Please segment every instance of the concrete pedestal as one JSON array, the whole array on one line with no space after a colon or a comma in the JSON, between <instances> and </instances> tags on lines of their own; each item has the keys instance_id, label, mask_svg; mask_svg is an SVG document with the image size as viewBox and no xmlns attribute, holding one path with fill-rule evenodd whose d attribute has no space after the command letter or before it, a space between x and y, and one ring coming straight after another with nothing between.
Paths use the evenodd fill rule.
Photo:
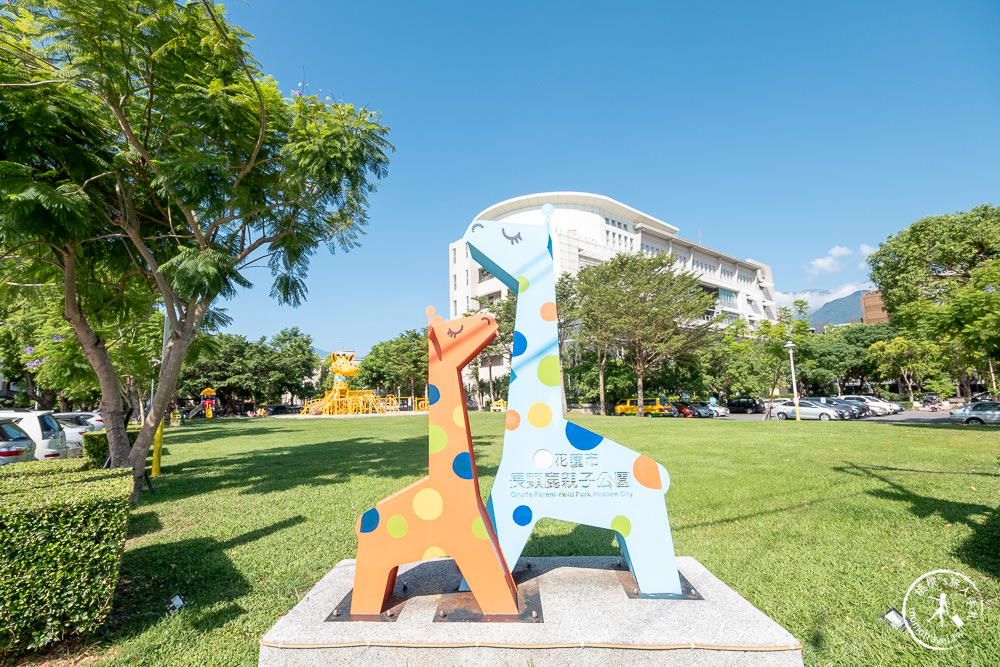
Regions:
<instances>
[{"instance_id":1,"label":"concrete pedestal","mask_svg":"<svg viewBox=\"0 0 1000 667\"><path fill-rule=\"evenodd\" d=\"M497 622L460 612L456 603L457 569L449 558L401 566L389 612L374 620L350 620L347 611L354 578L354 560L341 561L286 615L261 638L260 667L377 664L422 665L516 664L549 665L631 665L639 662L662 665L802 665L801 643L690 557L676 559L686 588L683 599L666 599L636 595L634 583L615 557L562 557L521 560L514 572L524 608L520 619Z\"/></svg>"}]
</instances>

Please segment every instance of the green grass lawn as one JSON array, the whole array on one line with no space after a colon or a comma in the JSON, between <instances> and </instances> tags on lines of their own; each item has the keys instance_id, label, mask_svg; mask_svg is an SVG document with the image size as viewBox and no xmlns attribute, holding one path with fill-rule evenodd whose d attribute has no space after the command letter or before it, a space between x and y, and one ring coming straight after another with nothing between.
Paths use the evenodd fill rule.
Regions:
<instances>
[{"instance_id":1,"label":"green grass lawn","mask_svg":"<svg viewBox=\"0 0 1000 667\"><path fill-rule=\"evenodd\" d=\"M806 664L1000 664L1000 486L999 429L881 422L733 422L721 420L646 420L579 416L572 420L662 461L672 477L667 499L677 554L692 556L803 642ZM355 557L354 519L378 500L426 473L426 417L393 418L216 420L167 430L163 474L133 513L114 609L103 633L74 651L103 655L114 665L256 665L259 637L341 559ZM937 569L957 570L974 580L987 603L985 620L968 629L966 644L949 652L931 652L878 619L890 606L901 610L906 589L920 574ZM545 520L526 547L525 556L617 554L611 532ZM483 492L488 493L501 451L503 415L474 413L471 418ZM178 591L190 607L173 617L163 614L166 599Z\"/></svg>"}]
</instances>

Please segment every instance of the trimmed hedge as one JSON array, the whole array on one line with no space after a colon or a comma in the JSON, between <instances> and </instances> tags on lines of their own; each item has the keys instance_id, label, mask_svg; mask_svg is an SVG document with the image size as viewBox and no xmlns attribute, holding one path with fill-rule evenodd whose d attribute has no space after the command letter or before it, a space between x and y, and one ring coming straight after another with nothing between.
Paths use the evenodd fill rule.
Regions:
<instances>
[{"instance_id":1,"label":"trimmed hedge","mask_svg":"<svg viewBox=\"0 0 1000 667\"><path fill-rule=\"evenodd\" d=\"M130 470L65 472L58 474L33 474L42 467L26 463L8 467L16 469L0 478L0 558L4 571L0 579L0 657L55 642L70 634L89 632L100 626L109 614L124 547L133 481ZM52 467L55 462L38 462Z\"/></svg>"},{"instance_id":2,"label":"trimmed hedge","mask_svg":"<svg viewBox=\"0 0 1000 667\"><path fill-rule=\"evenodd\" d=\"M99 468L103 466L109 455L109 449L107 432L106 428L101 430L83 433L83 440L84 456ZM127 434L130 442L135 442L141 430L141 426L136 425L127 427Z\"/></svg>"},{"instance_id":3,"label":"trimmed hedge","mask_svg":"<svg viewBox=\"0 0 1000 667\"><path fill-rule=\"evenodd\" d=\"M73 459L59 459L40 461L32 461L0 466L0 479L5 478L57 474L55 473L78 472L85 470L92 462L86 458L75 458Z\"/></svg>"}]
</instances>

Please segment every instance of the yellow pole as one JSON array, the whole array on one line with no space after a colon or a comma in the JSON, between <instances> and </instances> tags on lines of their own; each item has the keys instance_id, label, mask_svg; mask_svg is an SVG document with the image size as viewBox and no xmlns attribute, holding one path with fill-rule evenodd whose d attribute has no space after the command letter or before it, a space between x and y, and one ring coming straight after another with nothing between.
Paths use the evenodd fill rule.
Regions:
<instances>
[{"instance_id":1,"label":"yellow pole","mask_svg":"<svg viewBox=\"0 0 1000 667\"><path fill-rule=\"evenodd\" d=\"M160 466L164 423L162 419L161 419L158 425L154 438L153 458L151 476L157 478L160 474Z\"/></svg>"}]
</instances>

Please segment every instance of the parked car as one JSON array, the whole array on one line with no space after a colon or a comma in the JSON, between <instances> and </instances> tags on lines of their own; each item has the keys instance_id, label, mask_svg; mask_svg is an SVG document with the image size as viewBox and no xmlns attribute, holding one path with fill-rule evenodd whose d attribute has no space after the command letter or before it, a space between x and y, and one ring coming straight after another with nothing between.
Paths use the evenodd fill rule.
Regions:
<instances>
[{"instance_id":1,"label":"parked car","mask_svg":"<svg viewBox=\"0 0 1000 667\"><path fill-rule=\"evenodd\" d=\"M35 452L36 448L34 442L28 434L10 419L0 419L0 465L4 465L35 460Z\"/></svg>"},{"instance_id":2,"label":"parked car","mask_svg":"<svg viewBox=\"0 0 1000 667\"><path fill-rule=\"evenodd\" d=\"M842 400L848 404L853 405L860 409L862 417L869 417L877 415L866 402L862 401L858 401L850 400L845 398L837 400Z\"/></svg>"},{"instance_id":3,"label":"parked car","mask_svg":"<svg viewBox=\"0 0 1000 667\"><path fill-rule=\"evenodd\" d=\"M843 408L849 411L849 418L859 419L865 416L865 411L861 405L840 399L831 397L805 397L806 400L816 403L822 403L831 405L837 408Z\"/></svg>"},{"instance_id":4,"label":"parked car","mask_svg":"<svg viewBox=\"0 0 1000 667\"><path fill-rule=\"evenodd\" d=\"M972 403L966 406L949 411L949 421L953 423L961 423L973 425L980 424L1000 424L1000 402L988 401Z\"/></svg>"},{"instance_id":5,"label":"parked car","mask_svg":"<svg viewBox=\"0 0 1000 667\"><path fill-rule=\"evenodd\" d=\"M846 400L865 403L876 416L883 416L894 412L893 408L888 403L870 396L860 395L842 395L837 397Z\"/></svg>"},{"instance_id":6,"label":"parked car","mask_svg":"<svg viewBox=\"0 0 1000 667\"><path fill-rule=\"evenodd\" d=\"M720 405L712 405L705 401L691 401L692 405L703 408L707 408L713 411L716 417L728 416L730 414L730 410L726 406Z\"/></svg>"},{"instance_id":7,"label":"parked car","mask_svg":"<svg viewBox=\"0 0 1000 667\"><path fill-rule=\"evenodd\" d=\"M86 421L94 427L94 430L101 430L105 428L104 422L101 414L96 412L80 411L75 412L61 413L54 413L53 416L57 419L68 417L73 417L80 416Z\"/></svg>"},{"instance_id":8,"label":"parked car","mask_svg":"<svg viewBox=\"0 0 1000 667\"><path fill-rule=\"evenodd\" d=\"M83 439L83 434L95 430L94 427L81 417L74 418L56 418L65 435L68 449L80 448L82 455ZM73 458L76 456L71 452L69 458Z\"/></svg>"},{"instance_id":9,"label":"parked car","mask_svg":"<svg viewBox=\"0 0 1000 667\"><path fill-rule=\"evenodd\" d=\"M757 413L764 413L766 410L765 404L762 399L754 397L740 397L730 399L726 402L726 406L734 413L744 413L748 414Z\"/></svg>"},{"instance_id":10,"label":"parked car","mask_svg":"<svg viewBox=\"0 0 1000 667\"><path fill-rule=\"evenodd\" d=\"M848 410L844 408L838 409L831 405L799 399L799 417L804 420L818 419L823 421L847 419ZM779 402L775 402L772 407L771 416L780 420L795 419L795 403L788 398Z\"/></svg>"},{"instance_id":11,"label":"parked car","mask_svg":"<svg viewBox=\"0 0 1000 667\"><path fill-rule=\"evenodd\" d=\"M674 417L678 416L678 410L664 397L644 397L643 402L643 415L649 417L659 416L660 417ZM638 398L622 399L616 403L615 410L615 415L637 415L638 402Z\"/></svg>"},{"instance_id":12,"label":"parked car","mask_svg":"<svg viewBox=\"0 0 1000 667\"><path fill-rule=\"evenodd\" d=\"M10 419L29 435L35 444L35 459L40 460L63 458L69 458L71 454L76 457L82 455L82 449L67 450L65 435L50 411L14 408L0 410L0 419Z\"/></svg>"},{"instance_id":13,"label":"parked car","mask_svg":"<svg viewBox=\"0 0 1000 667\"><path fill-rule=\"evenodd\" d=\"M683 408L691 409L691 414L684 413L684 417L712 418L716 414L705 403L705 407L698 406L695 401L676 401L674 404L679 412L683 412Z\"/></svg>"}]
</instances>

